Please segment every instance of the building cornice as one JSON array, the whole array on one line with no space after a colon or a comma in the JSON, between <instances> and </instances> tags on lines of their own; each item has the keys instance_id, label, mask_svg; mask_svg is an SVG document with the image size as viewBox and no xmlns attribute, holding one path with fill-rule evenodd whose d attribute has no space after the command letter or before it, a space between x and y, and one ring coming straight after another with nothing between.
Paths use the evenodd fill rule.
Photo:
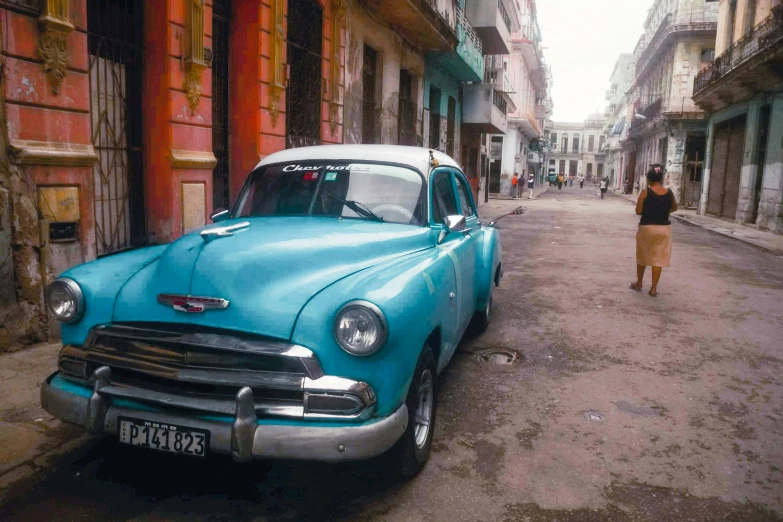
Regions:
<instances>
[{"instance_id":1,"label":"building cornice","mask_svg":"<svg viewBox=\"0 0 783 522\"><path fill-rule=\"evenodd\" d=\"M197 151L187 150L171 149L171 166L174 168L185 168L210 170L214 169L217 164L217 160L212 151Z\"/></svg>"},{"instance_id":2,"label":"building cornice","mask_svg":"<svg viewBox=\"0 0 783 522\"><path fill-rule=\"evenodd\" d=\"M717 22L713 21L697 21L693 22L677 23L668 25L661 31L657 32L650 43L645 49L637 62L634 85L638 85L640 81L644 78L649 71L650 66L660 54L664 50L667 48L669 43L684 35L701 36L707 37L711 36L714 38L717 32Z\"/></svg>"},{"instance_id":3,"label":"building cornice","mask_svg":"<svg viewBox=\"0 0 783 522\"><path fill-rule=\"evenodd\" d=\"M97 162L97 156L92 144L83 144L26 140L11 140L9 146L9 158L12 164L19 165L36 165L78 167L91 167Z\"/></svg>"}]
</instances>

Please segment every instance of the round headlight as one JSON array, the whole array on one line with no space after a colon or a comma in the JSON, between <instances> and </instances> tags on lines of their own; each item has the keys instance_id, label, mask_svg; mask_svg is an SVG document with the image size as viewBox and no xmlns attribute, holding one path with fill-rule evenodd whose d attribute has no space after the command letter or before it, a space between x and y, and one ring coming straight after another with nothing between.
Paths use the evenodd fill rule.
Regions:
<instances>
[{"instance_id":1,"label":"round headlight","mask_svg":"<svg viewBox=\"0 0 783 522\"><path fill-rule=\"evenodd\" d=\"M83 316L84 310L84 301L82 291L76 282L67 278L59 278L52 283L48 289L47 302L47 307L52 315L58 320L65 323L73 323L78 321Z\"/></svg>"},{"instance_id":2,"label":"round headlight","mask_svg":"<svg viewBox=\"0 0 783 522\"><path fill-rule=\"evenodd\" d=\"M382 347L387 337L387 325L384 315L378 307L371 303L364 301L353 301L342 307L335 319L334 331L337 342L345 351L353 355L360 356L370 355Z\"/></svg>"}]
</instances>

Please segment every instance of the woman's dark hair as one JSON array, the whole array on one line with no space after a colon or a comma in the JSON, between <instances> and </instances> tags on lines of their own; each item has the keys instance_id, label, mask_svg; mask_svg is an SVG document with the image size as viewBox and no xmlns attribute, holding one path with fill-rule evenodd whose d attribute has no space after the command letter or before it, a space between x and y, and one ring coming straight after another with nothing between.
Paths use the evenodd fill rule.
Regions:
<instances>
[{"instance_id":1,"label":"woman's dark hair","mask_svg":"<svg viewBox=\"0 0 783 522\"><path fill-rule=\"evenodd\" d=\"M664 174L662 166L658 165L653 165L647 173L646 176L649 183L661 183L663 179Z\"/></svg>"}]
</instances>

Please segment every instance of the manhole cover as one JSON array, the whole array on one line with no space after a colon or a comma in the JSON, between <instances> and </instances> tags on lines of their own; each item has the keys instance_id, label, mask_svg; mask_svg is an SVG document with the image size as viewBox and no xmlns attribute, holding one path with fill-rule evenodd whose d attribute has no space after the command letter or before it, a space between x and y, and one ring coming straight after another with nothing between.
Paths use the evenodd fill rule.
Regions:
<instances>
[{"instance_id":1,"label":"manhole cover","mask_svg":"<svg viewBox=\"0 0 783 522\"><path fill-rule=\"evenodd\" d=\"M595 422L600 422L604 420L604 415L596 410L587 410L581 413L586 419Z\"/></svg>"},{"instance_id":2,"label":"manhole cover","mask_svg":"<svg viewBox=\"0 0 783 522\"><path fill-rule=\"evenodd\" d=\"M474 356L480 362L502 365L509 365L516 361L517 357L516 353L509 350L497 349L491 349L487 350L483 350L475 353Z\"/></svg>"}]
</instances>

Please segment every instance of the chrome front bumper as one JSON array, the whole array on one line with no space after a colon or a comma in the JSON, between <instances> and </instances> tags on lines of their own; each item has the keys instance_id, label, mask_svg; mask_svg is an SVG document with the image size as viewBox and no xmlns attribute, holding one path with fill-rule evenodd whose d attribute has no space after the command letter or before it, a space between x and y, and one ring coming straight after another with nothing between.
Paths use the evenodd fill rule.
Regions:
<instances>
[{"instance_id":1,"label":"chrome front bumper","mask_svg":"<svg viewBox=\"0 0 783 522\"><path fill-rule=\"evenodd\" d=\"M243 387L236 395L236 406L232 421L209 420L203 416L189 415L179 410L151 410L115 404L111 396L101 393L101 389L110 385L110 373L106 367L104 372L96 371L91 396L81 395L53 385L52 381L59 376L59 371L52 374L43 384L41 390L41 404L45 410L63 422L79 425L94 434L118 435L118 418L122 416L133 417L154 422L168 423L208 430L210 434L209 452L230 455L238 462L267 458L296 459L332 462L367 459L379 455L387 450L400 438L407 427L408 411L404 404L389 417L348 426L324 426L313 422L309 425L285 423L268 419L259 423L255 412L252 389Z\"/></svg>"}]
</instances>

